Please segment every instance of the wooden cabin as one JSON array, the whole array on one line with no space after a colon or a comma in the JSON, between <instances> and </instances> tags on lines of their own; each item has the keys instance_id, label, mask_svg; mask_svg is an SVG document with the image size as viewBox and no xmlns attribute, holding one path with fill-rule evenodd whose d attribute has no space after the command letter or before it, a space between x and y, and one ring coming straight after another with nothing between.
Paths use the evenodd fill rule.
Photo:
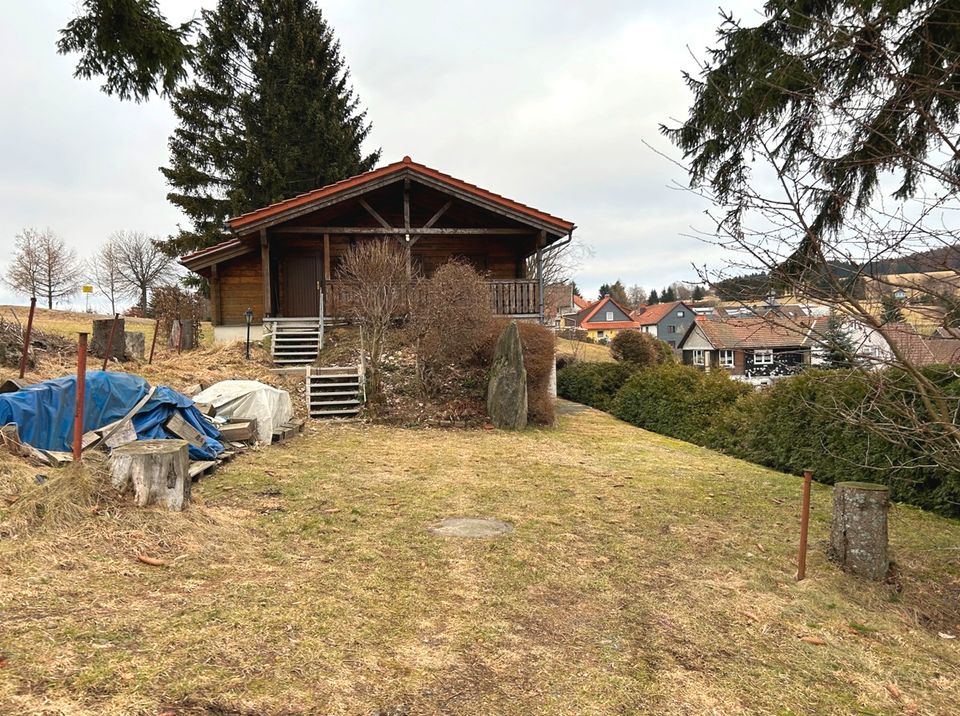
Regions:
<instances>
[{"instance_id":1,"label":"wooden cabin","mask_svg":"<svg viewBox=\"0 0 960 716\"><path fill-rule=\"evenodd\" d=\"M181 264L209 280L212 317L216 338L238 337L248 308L253 310L253 324L297 318L345 318L344 287L337 279L338 266L346 251L357 242L385 237L395 239L406 250L411 276L428 277L442 264L454 258L469 262L489 280L491 308L499 315L543 320L543 287L538 276L543 256L570 241L574 224L450 176L404 157L403 160L228 220L233 239L181 257Z\"/></svg>"}]
</instances>

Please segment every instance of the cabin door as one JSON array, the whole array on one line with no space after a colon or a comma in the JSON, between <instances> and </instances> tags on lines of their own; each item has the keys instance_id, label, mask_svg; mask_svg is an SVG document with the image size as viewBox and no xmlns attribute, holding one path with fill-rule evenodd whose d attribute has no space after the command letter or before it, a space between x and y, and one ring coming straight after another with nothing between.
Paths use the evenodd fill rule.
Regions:
<instances>
[{"instance_id":1,"label":"cabin door","mask_svg":"<svg viewBox=\"0 0 960 716\"><path fill-rule=\"evenodd\" d=\"M284 315L290 317L318 317L320 313L320 300L322 265L319 254L313 252L286 256L284 262Z\"/></svg>"}]
</instances>

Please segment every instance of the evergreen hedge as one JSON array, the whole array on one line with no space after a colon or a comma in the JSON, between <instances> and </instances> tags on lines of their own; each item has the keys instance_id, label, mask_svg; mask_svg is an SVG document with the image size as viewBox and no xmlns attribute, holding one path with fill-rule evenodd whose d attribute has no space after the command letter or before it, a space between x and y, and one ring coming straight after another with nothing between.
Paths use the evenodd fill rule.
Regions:
<instances>
[{"instance_id":1,"label":"evergreen hedge","mask_svg":"<svg viewBox=\"0 0 960 716\"><path fill-rule=\"evenodd\" d=\"M842 418L841 413L863 405L875 376L865 380L861 374L846 370L810 371L777 381L767 389L757 391L717 370L707 373L688 366L666 364L635 371L623 370L621 365L576 363L558 373L559 396L605 410L633 425L708 447L785 472L798 474L809 468L817 481L829 484L846 480L877 482L890 486L892 499L960 518L960 474L930 465L921 444L908 447L892 443ZM925 371L948 396L960 397L960 377L941 367ZM888 387L905 380L903 376L888 370L882 376Z\"/></svg>"}]
</instances>

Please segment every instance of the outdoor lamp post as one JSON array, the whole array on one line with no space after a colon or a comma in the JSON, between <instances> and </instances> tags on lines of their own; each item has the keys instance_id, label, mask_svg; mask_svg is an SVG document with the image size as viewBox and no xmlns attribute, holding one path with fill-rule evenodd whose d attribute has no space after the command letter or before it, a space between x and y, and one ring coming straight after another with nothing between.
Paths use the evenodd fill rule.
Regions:
<instances>
[{"instance_id":1,"label":"outdoor lamp post","mask_svg":"<svg viewBox=\"0 0 960 716\"><path fill-rule=\"evenodd\" d=\"M246 359L249 360L250 356L250 329L254 314L252 308L248 308L244 313L246 321Z\"/></svg>"}]
</instances>

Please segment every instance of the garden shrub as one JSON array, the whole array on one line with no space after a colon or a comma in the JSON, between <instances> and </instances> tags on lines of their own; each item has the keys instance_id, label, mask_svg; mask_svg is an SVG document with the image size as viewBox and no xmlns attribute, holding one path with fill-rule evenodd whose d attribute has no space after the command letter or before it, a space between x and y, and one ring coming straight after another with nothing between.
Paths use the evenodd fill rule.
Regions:
<instances>
[{"instance_id":1,"label":"garden shrub","mask_svg":"<svg viewBox=\"0 0 960 716\"><path fill-rule=\"evenodd\" d=\"M611 411L616 417L642 428L699 444L704 444L711 421L715 415L752 390L749 386L730 379L725 373L701 371L695 368L674 363L660 365L640 370L633 374L616 395L611 405Z\"/></svg>"},{"instance_id":2,"label":"garden shrub","mask_svg":"<svg viewBox=\"0 0 960 716\"><path fill-rule=\"evenodd\" d=\"M557 382L558 395L563 398L584 404L602 410L608 410L614 397L630 376L635 372L636 368L630 364L602 362L575 362L558 371Z\"/></svg>"},{"instance_id":3,"label":"garden shrub","mask_svg":"<svg viewBox=\"0 0 960 716\"><path fill-rule=\"evenodd\" d=\"M634 330L625 330L617 333L610 343L610 351L613 358L619 362L629 363L642 367L656 365L673 361L673 352L666 343L650 334Z\"/></svg>"}]
</instances>

